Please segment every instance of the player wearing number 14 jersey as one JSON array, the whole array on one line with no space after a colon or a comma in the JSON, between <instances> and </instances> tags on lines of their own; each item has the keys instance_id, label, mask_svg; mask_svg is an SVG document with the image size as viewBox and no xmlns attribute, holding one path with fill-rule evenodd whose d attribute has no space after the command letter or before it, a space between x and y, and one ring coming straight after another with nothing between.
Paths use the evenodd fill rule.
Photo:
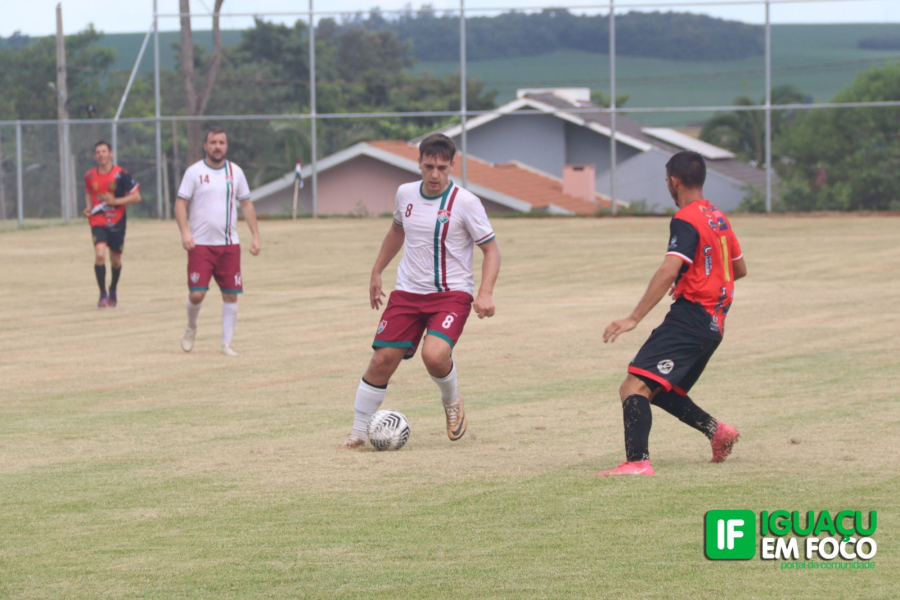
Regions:
<instances>
[{"instance_id":1,"label":"player wearing number 14 jersey","mask_svg":"<svg viewBox=\"0 0 900 600\"><path fill-rule=\"evenodd\" d=\"M467 423L463 401L457 389L457 371L452 358L452 351L460 337L472 307L480 318L493 316L495 311L492 294L500 266L500 250L480 199L449 180L456 150L453 140L441 134L434 134L421 141L419 163L423 180L401 185L397 191L393 223L383 243L372 272L369 291L371 308L376 309L382 305L382 272L402 248L404 253L398 268L396 288L391 294L372 345L375 352L357 390L353 431L340 448L351 449L363 446L369 420L382 404L389 380L403 359L412 358L424 335L422 355L426 368L440 390L445 411L448 438L454 442L466 433ZM473 251L477 245L484 255L480 288L474 300Z\"/></svg>"},{"instance_id":2,"label":"player wearing number 14 jersey","mask_svg":"<svg viewBox=\"0 0 900 600\"><path fill-rule=\"evenodd\" d=\"M702 156L694 152L679 152L666 165L666 179L669 190L679 209L671 220L668 250L662 264L653 277L644 295L630 316L609 324L604 333L604 342L612 342L621 334L632 330L671 288L675 300L663 323L653 331L628 368L628 374L620 389L624 417L626 461L616 468L598 473L599 476L622 475L654 475L648 451L651 422L651 403L704 434L711 441L713 462L722 462L730 453L739 435L734 428L718 421L695 404L688 395L722 340L725 320L733 299L734 281L745 276L747 271L738 239L724 214L703 197L706 168Z\"/></svg>"}]
</instances>

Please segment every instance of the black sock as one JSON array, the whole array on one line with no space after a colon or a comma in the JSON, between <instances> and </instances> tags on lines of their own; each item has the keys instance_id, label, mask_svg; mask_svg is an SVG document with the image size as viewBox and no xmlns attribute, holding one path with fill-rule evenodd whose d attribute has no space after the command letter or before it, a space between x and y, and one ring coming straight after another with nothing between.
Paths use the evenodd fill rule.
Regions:
<instances>
[{"instance_id":1,"label":"black sock","mask_svg":"<svg viewBox=\"0 0 900 600\"><path fill-rule=\"evenodd\" d=\"M116 290L121 271L121 267L112 267L111 269L112 277L109 289L111 293L114 293Z\"/></svg>"},{"instance_id":2,"label":"black sock","mask_svg":"<svg viewBox=\"0 0 900 600\"><path fill-rule=\"evenodd\" d=\"M94 268L97 281L98 285L100 289L101 293L105 294L107 290L106 289L105 281L106 269L105 265L97 265L95 264Z\"/></svg>"},{"instance_id":3,"label":"black sock","mask_svg":"<svg viewBox=\"0 0 900 600\"><path fill-rule=\"evenodd\" d=\"M625 434L626 460L630 462L649 460L649 435L652 423L652 414L649 400L643 396L635 394L626 398L623 404L623 415Z\"/></svg>"},{"instance_id":4,"label":"black sock","mask_svg":"<svg viewBox=\"0 0 900 600\"><path fill-rule=\"evenodd\" d=\"M717 421L693 402L688 396L681 396L673 391L666 392L662 391L653 399L653 404L661 408L681 421L703 433L707 438L711 438L715 435L717 427Z\"/></svg>"}]
</instances>

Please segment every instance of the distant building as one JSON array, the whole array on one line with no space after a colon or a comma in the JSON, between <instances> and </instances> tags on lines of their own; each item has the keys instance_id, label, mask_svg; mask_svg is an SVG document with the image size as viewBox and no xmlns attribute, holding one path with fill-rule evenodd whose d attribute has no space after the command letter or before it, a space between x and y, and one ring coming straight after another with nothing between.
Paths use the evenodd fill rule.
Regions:
<instances>
[{"instance_id":1,"label":"distant building","mask_svg":"<svg viewBox=\"0 0 900 600\"><path fill-rule=\"evenodd\" d=\"M566 113L559 110L600 108L591 103L589 88L519 89L517 99L498 107L497 112L467 120L467 149L470 154L495 163L515 161L560 177L566 165L593 165L595 172L595 190L608 198L611 192L610 179L611 159L610 155L611 119L608 113L591 111ZM736 159L733 153L669 128L647 127L622 115L617 115L616 152L617 156L616 191L619 202L641 203L649 210L659 212L674 206L665 183L665 164L673 154L683 150L696 151L706 158L708 170L705 192L708 198L725 211L737 209L752 187L765 188L765 172ZM457 125L440 130L460 144L462 127ZM526 110L540 114L515 114Z\"/></svg>"},{"instance_id":2,"label":"distant building","mask_svg":"<svg viewBox=\"0 0 900 600\"><path fill-rule=\"evenodd\" d=\"M402 140L389 140L360 143L318 161L318 214L374 216L393 212L395 196L398 186L421 178L418 166L418 147ZM520 212L541 212L549 214L587 215L610 209L609 199L594 192L594 169L592 165L575 165L556 177L515 161L493 164L469 155L467 169L467 189L479 197L489 213ZM255 189L251 193L258 214L291 215L295 175L293 171L278 179ZM299 197L299 212L304 215L312 213L311 182L311 165L302 169L304 184ZM461 185L461 155L457 154L452 179Z\"/></svg>"}]
</instances>

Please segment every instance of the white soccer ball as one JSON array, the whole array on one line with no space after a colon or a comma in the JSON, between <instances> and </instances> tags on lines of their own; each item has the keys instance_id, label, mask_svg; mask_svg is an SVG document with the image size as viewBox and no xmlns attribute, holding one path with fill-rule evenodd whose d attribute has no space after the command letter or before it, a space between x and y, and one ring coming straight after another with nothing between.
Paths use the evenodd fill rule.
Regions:
<instances>
[{"instance_id":1,"label":"white soccer ball","mask_svg":"<svg viewBox=\"0 0 900 600\"><path fill-rule=\"evenodd\" d=\"M377 450L398 450L404 446L410 437L410 424L404 415L398 411L389 409L379 411L375 413L368 424L367 435L372 446Z\"/></svg>"}]
</instances>

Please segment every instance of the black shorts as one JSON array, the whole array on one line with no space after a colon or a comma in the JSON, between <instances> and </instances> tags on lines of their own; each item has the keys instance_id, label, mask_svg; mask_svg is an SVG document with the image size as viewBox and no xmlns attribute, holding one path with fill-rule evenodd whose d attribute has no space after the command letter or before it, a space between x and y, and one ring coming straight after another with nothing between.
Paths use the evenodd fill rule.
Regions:
<instances>
[{"instance_id":1,"label":"black shorts","mask_svg":"<svg viewBox=\"0 0 900 600\"><path fill-rule=\"evenodd\" d=\"M92 236L94 244L105 243L111 251L118 253L123 253L125 233L125 224L120 224L111 228L96 226L91 227Z\"/></svg>"},{"instance_id":2,"label":"black shorts","mask_svg":"<svg viewBox=\"0 0 900 600\"><path fill-rule=\"evenodd\" d=\"M665 320L659 327L655 329L628 367L628 372L643 380L653 390L661 386L667 391L674 391L681 395L686 395L699 378L721 341L677 325Z\"/></svg>"}]
</instances>

